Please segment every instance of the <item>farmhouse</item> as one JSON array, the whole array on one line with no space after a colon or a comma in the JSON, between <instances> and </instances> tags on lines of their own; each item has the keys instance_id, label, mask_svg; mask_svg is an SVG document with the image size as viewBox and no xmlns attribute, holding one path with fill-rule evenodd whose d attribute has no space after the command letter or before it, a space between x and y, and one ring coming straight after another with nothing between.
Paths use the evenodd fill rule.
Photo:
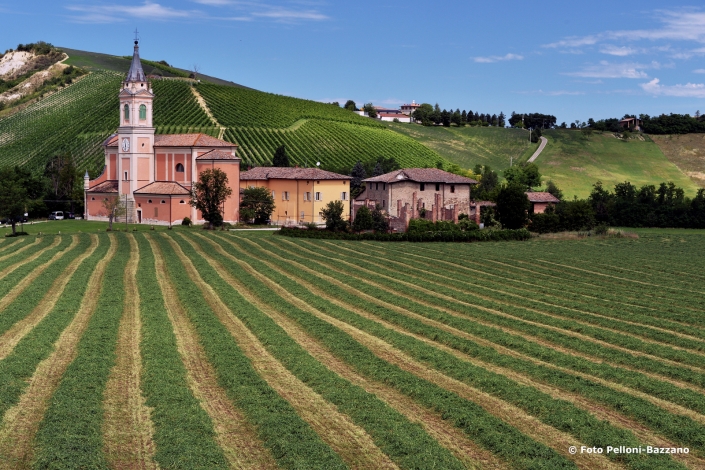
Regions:
<instances>
[{"instance_id":1,"label":"farmhouse","mask_svg":"<svg viewBox=\"0 0 705 470\"><path fill-rule=\"evenodd\" d=\"M528 199L531 204L530 213L538 214L544 212L549 204L556 204L561 201L550 193L546 192L527 192L526 194Z\"/></svg>"},{"instance_id":2,"label":"farmhouse","mask_svg":"<svg viewBox=\"0 0 705 470\"><path fill-rule=\"evenodd\" d=\"M331 201L342 201L344 208L343 215L350 214L350 183L351 177L315 168L257 167L240 174L240 188L255 187L267 187L271 192L276 205L275 211L272 215L272 223L280 225L291 225L308 222L320 224L324 222L321 213L322 209Z\"/></svg>"},{"instance_id":3,"label":"farmhouse","mask_svg":"<svg viewBox=\"0 0 705 470\"><path fill-rule=\"evenodd\" d=\"M366 189L354 202L354 214L361 206L366 205L371 208L379 207L389 214L393 226L399 230L407 228L409 218L427 218L431 220L457 220L460 213L471 214L470 187L478 182L475 180L438 169L428 168L407 168L363 180Z\"/></svg>"},{"instance_id":4,"label":"farmhouse","mask_svg":"<svg viewBox=\"0 0 705 470\"><path fill-rule=\"evenodd\" d=\"M638 131L641 130L641 126L642 122L640 119L636 118L626 118L619 121L619 123L620 127L628 129L633 129Z\"/></svg>"},{"instance_id":5,"label":"farmhouse","mask_svg":"<svg viewBox=\"0 0 705 470\"><path fill-rule=\"evenodd\" d=\"M105 166L101 176L90 181L87 172L84 180L86 216L89 220L103 220L108 217L102 202L109 198L118 197L125 201L127 219L137 223L164 224L180 223L185 216L195 221L202 221L201 214L188 204L191 186L201 172L207 169L219 168L226 173L231 187L238 188L240 160L237 156L237 145L202 134L155 135L152 118L154 94L140 62L138 41L135 41L132 63L119 93L119 129L103 143L105 155ZM224 204L224 222L237 222L239 218L239 203L237 194L234 190L232 195Z\"/></svg>"}]
</instances>

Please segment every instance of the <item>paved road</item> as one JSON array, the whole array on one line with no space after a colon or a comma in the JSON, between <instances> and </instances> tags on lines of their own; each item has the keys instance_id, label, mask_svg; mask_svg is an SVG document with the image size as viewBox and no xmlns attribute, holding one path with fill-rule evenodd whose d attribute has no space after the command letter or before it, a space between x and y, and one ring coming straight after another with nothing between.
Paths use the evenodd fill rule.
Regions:
<instances>
[{"instance_id":1,"label":"paved road","mask_svg":"<svg viewBox=\"0 0 705 470\"><path fill-rule=\"evenodd\" d=\"M541 153L544 149L547 143L547 139L545 137L541 136L540 138L541 142L538 148L534 153L529 159L528 161L529 163L534 162L534 161Z\"/></svg>"}]
</instances>

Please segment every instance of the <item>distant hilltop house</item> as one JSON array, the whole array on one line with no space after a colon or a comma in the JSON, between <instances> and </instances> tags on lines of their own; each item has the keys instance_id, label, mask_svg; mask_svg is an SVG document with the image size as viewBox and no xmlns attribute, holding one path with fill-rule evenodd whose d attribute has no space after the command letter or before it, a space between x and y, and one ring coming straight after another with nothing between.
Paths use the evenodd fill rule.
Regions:
<instances>
[{"instance_id":1,"label":"distant hilltop house","mask_svg":"<svg viewBox=\"0 0 705 470\"><path fill-rule=\"evenodd\" d=\"M399 122L409 123L413 122L411 114L419 105L417 105L412 101L412 105L405 104L400 108L388 108L377 106L373 106L377 114L376 119L383 121L391 122L396 120ZM367 112L360 110L355 112L362 116L369 117ZM414 109L410 112L406 112L405 107L408 109Z\"/></svg>"},{"instance_id":2,"label":"distant hilltop house","mask_svg":"<svg viewBox=\"0 0 705 470\"><path fill-rule=\"evenodd\" d=\"M438 169L430 168L406 168L363 180L366 189L356 199L353 204L353 218L361 206L366 206L372 210L377 207L386 211L390 217L390 225L398 231L405 231L411 218L424 218L434 221L444 220L457 222L460 214L474 215L471 210L471 187L478 181Z\"/></svg>"},{"instance_id":3,"label":"distant hilltop house","mask_svg":"<svg viewBox=\"0 0 705 470\"><path fill-rule=\"evenodd\" d=\"M343 215L350 214L350 183L351 177L315 168L281 167L256 167L240 174L240 190L250 187L265 187L270 190L275 202L275 210L272 216L272 223L279 225L294 225L302 223L312 223L320 224L324 223L321 211L330 201L342 201L344 208Z\"/></svg>"},{"instance_id":4,"label":"distant hilltop house","mask_svg":"<svg viewBox=\"0 0 705 470\"><path fill-rule=\"evenodd\" d=\"M526 194L531 206L529 213L537 214L544 213L546 209L549 204L556 204L560 202L560 200L550 193L546 192L527 192Z\"/></svg>"},{"instance_id":5,"label":"distant hilltop house","mask_svg":"<svg viewBox=\"0 0 705 470\"><path fill-rule=\"evenodd\" d=\"M420 105L416 103L412 100L412 104L404 104L400 107L400 111L404 114L409 115L407 116L412 116L414 111L420 107Z\"/></svg>"},{"instance_id":6,"label":"distant hilltop house","mask_svg":"<svg viewBox=\"0 0 705 470\"><path fill-rule=\"evenodd\" d=\"M203 222L202 214L189 204L191 185L203 170L217 168L226 173L231 187L238 188L240 160L237 156L237 145L202 134L155 135L152 117L154 94L140 62L138 41L135 41L132 63L119 92L119 128L103 144L105 155L105 165L102 175L91 181L86 173L84 180L86 218L90 220L107 220L107 211L102 203L110 198L118 197L125 202L127 220L138 223L161 224L180 223L186 216L194 221ZM225 222L236 223L239 219L239 198L234 192L224 203L223 218Z\"/></svg>"},{"instance_id":7,"label":"distant hilltop house","mask_svg":"<svg viewBox=\"0 0 705 470\"><path fill-rule=\"evenodd\" d=\"M621 127L627 129L632 129L638 131L642 130L641 129L642 122L640 119L636 118L626 118L619 121L620 128Z\"/></svg>"}]
</instances>

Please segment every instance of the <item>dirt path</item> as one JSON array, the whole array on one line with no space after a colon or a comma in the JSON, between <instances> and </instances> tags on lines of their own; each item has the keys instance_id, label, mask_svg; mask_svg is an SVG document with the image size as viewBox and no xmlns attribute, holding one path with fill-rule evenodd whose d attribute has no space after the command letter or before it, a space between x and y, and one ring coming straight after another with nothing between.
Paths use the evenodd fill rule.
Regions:
<instances>
[{"instance_id":1,"label":"dirt path","mask_svg":"<svg viewBox=\"0 0 705 470\"><path fill-rule=\"evenodd\" d=\"M547 143L547 139L545 137L541 136L540 138L541 142L538 148L534 153L528 160L527 162L530 163L534 162L542 152L544 149Z\"/></svg>"},{"instance_id":2,"label":"dirt path","mask_svg":"<svg viewBox=\"0 0 705 470\"><path fill-rule=\"evenodd\" d=\"M231 276L220 262L208 254L200 245L185 237L188 242L218 273L221 278L235 289L248 301L274 320L303 348L317 360L345 379L375 395L408 419L421 425L429 435L450 451L469 468L476 468L477 464L486 469L504 469L510 467L493 454L472 441L460 430L445 420L438 414L423 407L394 389L379 382L369 380L360 375L351 367L331 354L319 341L312 337L294 322L257 298L246 285ZM219 256L237 262L237 259L217 245L213 245Z\"/></svg>"},{"instance_id":3,"label":"dirt path","mask_svg":"<svg viewBox=\"0 0 705 470\"><path fill-rule=\"evenodd\" d=\"M98 236L93 234L91 236L91 244L85 252L74 259L48 288L45 295L31 312L25 317L10 327L4 334L0 335L0 360L6 358L20 341L53 310L60 297L64 291L71 278L79 267L98 247ZM60 254L70 252L78 243L78 237L74 235L70 246Z\"/></svg>"},{"instance_id":4,"label":"dirt path","mask_svg":"<svg viewBox=\"0 0 705 470\"><path fill-rule=\"evenodd\" d=\"M610 468L623 468L603 457L596 459L586 455L572 455L567 452L570 445L580 446L575 437L549 426L517 407L464 383L443 374L423 364L380 339L314 308L296 297L244 261L236 260L238 264L250 274L261 280L274 292L286 301L345 332L374 353L377 357L442 388L453 392L461 397L482 407L489 413L499 418L533 439L553 449L560 454L575 462L579 467L589 469ZM244 250L233 243L238 250ZM369 318L380 323L379 319ZM358 309L354 310L364 316ZM391 324L389 328L397 328Z\"/></svg>"},{"instance_id":5,"label":"dirt path","mask_svg":"<svg viewBox=\"0 0 705 470\"><path fill-rule=\"evenodd\" d=\"M0 427L0 469L11 470L28 467L32 459L34 439L51 397L58 386L65 371L77 354L77 346L96 308L106 267L117 251L117 245L113 237L109 235L111 246L105 257L99 262L90 278L81 306L69 326L64 330L55 344L55 348L52 354L40 363L31 378L27 388L16 405L7 411Z\"/></svg>"},{"instance_id":6,"label":"dirt path","mask_svg":"<svg viewBox=\"0 0 705 470\"><path fill-rule=\"evenodd\" d=\"M222 140L225 132L227 128L221 125L220 124L210 110L201 94L198 91L195 86L191 86L190 88L199 105L208 116L214 125L220 129L219 133L218 138Z\"/></svg>"},{"instance_id":7,"label":"dirt path","mask_svg":"<svg viewBox=\"0 0 705 470\"><path fill-rule=\"evenodd\" d=\"M398 467L379 449L364 429L359 427L347 416L301 381L280 363L274 356L270 354L257 338L230 310L211 287L204 282L191 262L173 239L168 238L192 281L200 287L205 299L221 321L231 333L258 373L277 393L290 403L295 410L338 455L352 468L363 469L367 468L394 469Z\"/></svg>"},{"instance_id":8,"label":"dirt path","mask_svg":"<svg viewBox=\"0 0 705 470\"><path fill-rule=\"evenodd\" d=\"M159 467L154 460L155 446L153 441L154 427L150 417L150 411L141 392L141 375L142 365L140 351L141 332L140 299L136 278L139 259L139 248L133 235L129 235L131 257L127 265L124 277L124 283L126 291L124 310L119 329L116 353L116 362L110 374L104 394L104 412L103 431L106 458L112 468L119 469L155 469Z\"/></svg>"},{"instance_id":9,"label":"dirt path","mask_svg":"<svg viewBox=\"0 0 705 470\"><path fill-rule=\"evenodd\" d=\"M187 372L187 381L193 393L212 421L217 441L232 468L247 468L272 469L277 468L275 461L269 452L261 443L257 436L256 429L251 425L240 411L233 406L226 393L218 384L216 373L207 358L194 327L190 322L178 299L178 295L167 276L165 264L160 250L151 237L147 237L155 257L155 269L167 312L175 334L178 350Z\"/></svg>"}]
</instances>

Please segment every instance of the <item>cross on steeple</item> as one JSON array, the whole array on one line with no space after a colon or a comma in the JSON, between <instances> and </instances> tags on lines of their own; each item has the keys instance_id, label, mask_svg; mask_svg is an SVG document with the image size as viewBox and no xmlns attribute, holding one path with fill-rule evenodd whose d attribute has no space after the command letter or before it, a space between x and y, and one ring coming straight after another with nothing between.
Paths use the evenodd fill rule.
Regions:
<instances>
[{"instance_id":1,"label":"cross on steeple","mask_svg":"<svg viewBox=\"0 0 705 470\"><path fill-rule=\"evenodd\" d=\"M135 41L139 41L140 37L139 39L139 34L137 28L136 28L134 32L135 36Z\"/></svg>"}]
</instances>

